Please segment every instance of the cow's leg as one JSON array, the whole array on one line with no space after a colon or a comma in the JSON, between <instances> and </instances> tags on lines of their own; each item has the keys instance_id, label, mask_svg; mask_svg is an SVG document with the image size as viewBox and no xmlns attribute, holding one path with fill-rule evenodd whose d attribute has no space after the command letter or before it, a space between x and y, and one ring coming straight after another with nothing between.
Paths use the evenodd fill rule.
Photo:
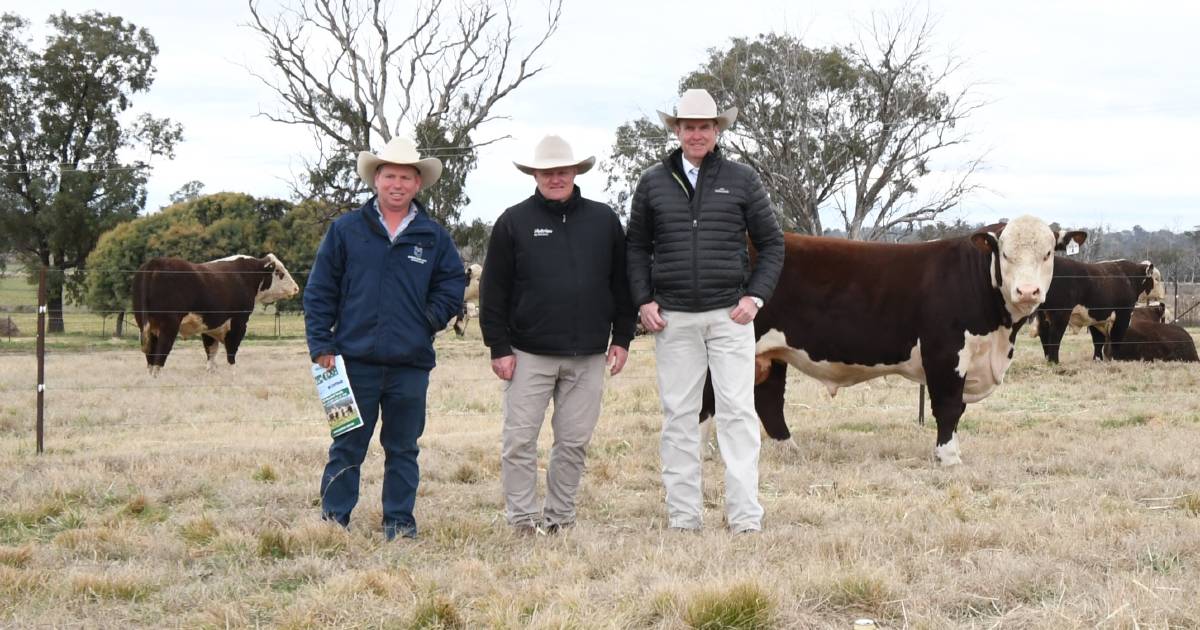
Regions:
<instances>
[{"instance_id":1,"label":"cow's leg","mask_svg":"<svg viewBox=\"0 0 1200 630\"><path fill-rule=\"evenodd\" d=\"M1102 331L1097 326L1089 326L1088 329L1092 338L1094 351L1093 354L1093 360L1098 361L1103 361L1105 357L1105 348L1108 340Z\"/></svg>"},{"instance_id":2,"label":"cow's leg","mask_svg":"<svg viewBox=\"0 0 1200 630\"><path fill-rule=\"evenodd\" d=\"M142 350L146 359L148 372L153 376L156 372L157 364L154 359L158 337L157 332L157 328L148 319L145 324L140 326L141 336L140 341Z\"/></svg>"},{"instance_id":3,"label":"cow's leg","mask_svg":"<svg viewBox=\"0 0 1200 630\"><path fill-rule=\"evenodd\" d=\"M244 338L246 333L247 327L248 316L231 319L230 327L224 339L228 364L232 366L235 365L235 357L241 342Z\"/></svg>"},{"instance_id":4,"label":"cow's leg","mask_svg":"<svg viewBox=\"0 0 1200 630\"><path fill-rule=\"evenodd\" d=\"M767 377L755 387L755 403L756 411L767 434L770 438L780 441L788 441L792 446L796 446L786 422L784 411L784 399L788 364L776 361L772 361Z\"/></svg>"},{"instance_id":5,"label":"cow's leg","mask_svg":"<svg viewBox=\"0 0 1200 630\"><path fill-rule=\"evenodd\" d=\"M165 362L172 348L178 333L180 320L178 316L163 319L158 326L151 362L151 374L157 376L158 372L165 366Z\"/></svg>"},{"instance_id":6,"label":"cow's leg","mask_svg":"<svg viewBox=\"0 0 1200 630\"><path fill-rule=\"evenodd\" d=\"M934 454L939 463L944 466L961 464L960 452L957 440L957 426L966 406L962 399L966 374L960 375L957 369L958 353L937 357L924 356L924 352L922 358L926 374L932 412L936 420L937 428L937 436Z\"/></svg>"},{"instance_id":7,"label":"cow's leg","mask_svg":"<svg viewBox=\"0 0 1200 630\"><path fill-rule=\"evenodd\" d=\"M201 335L207 358L206 370L210 372L216 369L215 361L219 348L220 342L215 338L207 334Z\"/></svg>"},{"instance_id":8,"label":"cow's leg","mask_svg":"<svg viewBox=\"0 0 1200 630\"><path fill-rule=\"evenodd\" d=\"M701 428L701 434L702 456L706 459L711 459L717 450L715 426L715 422L711 421L715 414L715 397L711 377L711 372L707 372L703 389L701 409L699 413L699 420Z\"/></svg>"},{"instance_id":9,"label":"cow's leg","mask_svg":"<svg viewBox=\"0 0 1200 630\"><path fill-rule=\"evenodd\" d=\"M465 336L466 323L468 318L466 303L464 302L460 311L456 317L453 327L456 334L459 338Z\"/></svg>"},{"instance_id":10,"label":"cow's leg","mask_svg":"<svg viewBox=\"0 0 1200 630\"><path fill-rule=\"evenodd\" d=\"M1052 363L1058 363L1061 344L1066 328L1066 321L1052 314L1037 312L1039 337L1046 359Z\"/></svg>"},{"instance_id":11,"label":"cow's leg","mask_svg":"<svg viewBox=\"0 0 1200 630\"><path fill-rule=\"evenodd\" d=\"M1125 335L1130 323L1132 314L1132 310L1117 310L1115 319L1110 330L1109 343L1106 349L1105 358L1111 360L1113 353L1113 346L1124 342Z\"/></svg>"}]
</instances>

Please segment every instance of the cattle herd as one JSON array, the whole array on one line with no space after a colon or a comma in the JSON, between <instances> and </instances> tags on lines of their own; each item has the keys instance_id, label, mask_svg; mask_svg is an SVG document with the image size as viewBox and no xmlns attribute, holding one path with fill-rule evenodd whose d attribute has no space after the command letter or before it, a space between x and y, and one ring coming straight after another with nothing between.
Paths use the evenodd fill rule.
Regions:
<instances>
[{"instance_id":1,"label":"cattle herd","mask_svg":"<svg viewBox=\"0 0 1200 630\"><path fill-rule=\"evenodd\" d=\"M966 405L983 400L1001 384L1014 355L1017 333L1026 324L1039 336L1046 359L1057 363L1062 338L1067 329L1090 329L1096 360L1198 361L1196 347L1188 331L1166 319L1161 275L1151 262L1112 261L1085 263L1054 253L1087 240L1083 231L1056 232L1040 219L1025 215L1006 224L995 224L967 237L912 244L877 243L787 234L784 266L774 295L756 317L755 405L767 435L780 441L791 438L783 413L788 364L822 383L833 396L841 388L893 373L928 387L937 433L934 455L942 465L961 462L956 432ZM221 342L232 366L255 302L266 304L296 296L299 288L280 260L271 253L262 258L238 255L198 264L172 258L154 258L138 268L133 281L133 307L149 372L156 375L162 368L177 336L201 334L211 370ZM477 299L482 267L471 264L463 309L452 324L460 337ZM711 383L706 383L701 422L712 415L715 405Z\"/></svg>"}]
</instances>

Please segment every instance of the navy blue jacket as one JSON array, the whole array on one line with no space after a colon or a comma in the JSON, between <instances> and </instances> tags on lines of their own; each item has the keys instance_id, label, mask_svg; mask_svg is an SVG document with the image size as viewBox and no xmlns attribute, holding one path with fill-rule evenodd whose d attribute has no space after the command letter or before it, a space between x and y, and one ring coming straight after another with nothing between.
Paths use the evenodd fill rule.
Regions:
<instances>
[{"instance_id":1,"label":"navy blue jacket","mask_svg":"<svg viewBox=\"0 0 1200 630\"><path fill-rule=\"evenodd\" d=\"M324 236L308 279L303 300L308 347L312 360L323 354L340 354L349 359L370 363L432 369L436 363L432 336L462 309L466 278L461 258L447 231L431 219L418 201L419 213L393 243L389 240L373 198L363 206L337 219Z\"/></svg>"}]
</instances>

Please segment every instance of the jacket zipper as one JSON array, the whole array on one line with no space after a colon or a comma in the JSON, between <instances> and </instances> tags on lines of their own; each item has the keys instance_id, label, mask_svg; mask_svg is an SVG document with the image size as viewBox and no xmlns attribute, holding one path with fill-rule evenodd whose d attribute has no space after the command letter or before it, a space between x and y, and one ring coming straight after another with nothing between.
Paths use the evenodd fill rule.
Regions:
<instances>
[{"instance_id":1,"label":"jacket zipper","mask_svg":"<svg viewBox=\"0 0 1200 630\"><path fill-rule=\"evenodd\" d=\"M570 356L577 356L579 353L579 326L581 310L580 299L581 292L579 285L579 275L577 268L575 257L575 248L571 247L571 241L569 229L565 227L563 228L564 236L564 245L567 251L567 259L569 262L571 276L575 281L577 289L573 292L574 312L578 315L573 318L573 325ZM567 225L567 217L565 211L562 215L562 225Z\"/></svg>"},{"instance_id":2,"label":"jacket zipper","mask_svg":"<svg viewBox=\"0 0 1200 630\"><path fill-rule=\"evenodd\" d=\"M696 184L694 188L694 195L690 202L692 218L692 272L693 302L694 308L699 308L701 303L699 285L699 275L698 252L699 241L698 236L698 222L702 192L702 184L705 173L705 164L708 160L703 160L696 178Z\"/></svg>"}]
</instances>

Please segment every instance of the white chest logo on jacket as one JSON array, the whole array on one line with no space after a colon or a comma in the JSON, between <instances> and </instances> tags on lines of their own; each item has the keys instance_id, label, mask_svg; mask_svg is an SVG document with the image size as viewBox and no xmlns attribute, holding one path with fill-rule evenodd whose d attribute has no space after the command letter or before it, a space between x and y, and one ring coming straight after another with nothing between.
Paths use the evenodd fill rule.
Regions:
<instances>
[{"instance_id":1,"label":"white chest logo on jacket","mask_svg":"<svg viewBox=\"0 0 1200 630\"><path fill-rule=\"evenodd\" d=\"M428 261L422 257L423 251L422 247L415 245L412 254L408 256L409 260L420 264L424 264Z\"/></svg>"},{"instance_id":2,"label":"white chest logo on jacket","mask_svg":"<svg viewBox=\"0 0 1200 630\"><path fill-rule=\"evenodd\" d=\"M553 229L545 228L535 228L533 233L534 237L542 237L551 235L553 233Z\"/></svg>"}]
</instances>

